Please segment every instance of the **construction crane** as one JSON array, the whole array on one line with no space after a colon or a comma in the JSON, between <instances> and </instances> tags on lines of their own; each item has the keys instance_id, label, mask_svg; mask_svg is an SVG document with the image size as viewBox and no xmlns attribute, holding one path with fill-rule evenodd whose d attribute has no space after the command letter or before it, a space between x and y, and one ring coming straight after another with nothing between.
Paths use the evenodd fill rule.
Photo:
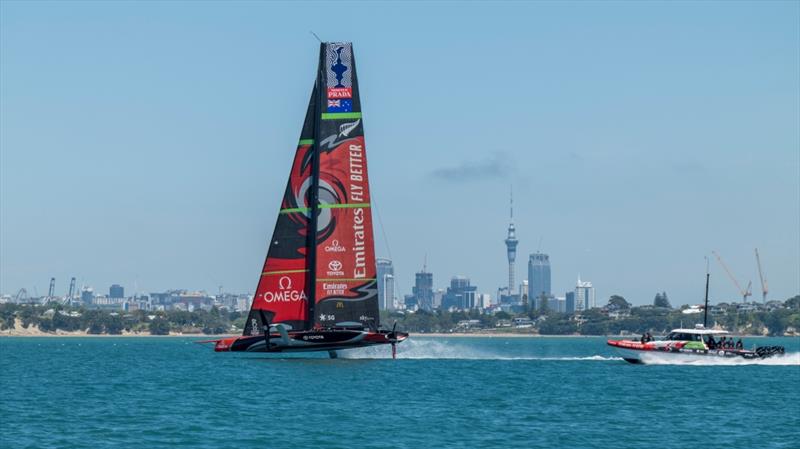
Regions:
<instances>
[{"instance_id":1,"label":"construction crane","mask_svg":"<svg viewBox=\"0 0 800 449\"><path fill-rule=\"evenodd\" d=\"M17 303L21 303L29 301L29 296L27 291L25 288L21 288L17 293L15 297L15 302Z\"/></svg>"},{"instance_id":2,"label":"construction crane","mask_svg":"<svg viewBox=\"0 0 800 449\"><path fill-rule=\"evenodd\" d=\"M70 282L69 291L67 297L67 303L71 303L74 298L75 289L76 279L75 277L72 277Z\"/></svg>"},{"instance_id":3,"label":"construction crane","mask_svg":"<svg viewBox=\"0 0 800 449\"><path fill-rule=\"evenodd\" d=\"M763 272L761 263L759 253L757 248L755 248L755 255L757 263L758 269L762 290L762 300L765 304L768 292L768 284Z\"/></svg>"},{"instance_id":4,"label":"construction crane","mask_svg":"<svg viewBox=\"0 0 800 449\"><path fill-rule=\"evenodd\" d=\"M747 302L747 298L753 294L751 289L752 285L752 281L749 282L747 289L742 289L742 288L734 276L716 251L712 251L717 260L734 284L739 291L743 298L743 303Z\"/></svg>"},{"instance_id":5,"label":"construction crane","mask_svg":"<svg viewBox=\"0 0 800 449\"><path fill-rule=\"evenodd\" d=\"M55 293L55 278L51 276L49 287L48 296L45 301L46 302L53 300Z\"/></svg>"}]
</instances>

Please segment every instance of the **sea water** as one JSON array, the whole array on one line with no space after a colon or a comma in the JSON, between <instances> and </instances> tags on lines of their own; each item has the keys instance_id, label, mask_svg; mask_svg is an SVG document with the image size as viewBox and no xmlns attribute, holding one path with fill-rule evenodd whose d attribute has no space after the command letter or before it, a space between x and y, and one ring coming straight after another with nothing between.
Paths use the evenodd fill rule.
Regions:
<instances>
[{"instance_id":1,"label":"sea water","mask_svg":"<svg viewBox=\"0 0 800 449\"><path fill-rule=\"evenodd\" d=\"M211 347L195 344L193 338L140 338L132 337L0 338L0 448L263 448L286 447L365 448L512 447L535 448L680 448L703 447L758 448L800 448L800 338L746 338L746 345L780 344L787 347L787 356L755 362L722 360L699 364L630 365L617 357L602 338L412 338L398 346L398 360L392 360L389 346L342 351L340 359L330 360L325 353L281 355L214 353Z\"/></svg>"}]
</instances>

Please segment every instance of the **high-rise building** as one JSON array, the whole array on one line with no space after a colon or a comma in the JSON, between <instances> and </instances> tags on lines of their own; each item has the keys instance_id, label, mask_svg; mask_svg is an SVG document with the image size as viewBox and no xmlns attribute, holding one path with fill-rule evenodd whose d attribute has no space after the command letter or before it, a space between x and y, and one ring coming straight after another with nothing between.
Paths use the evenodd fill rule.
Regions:
<instances>
[{"instance_id":1,"label":"high-rise building","mask_svg":"<svg viewBox=\"0 0 800 449\"><path fill-rule=\"evenodd\" d=\"M563 313L567 312L566 311L566 298L564 297L559 297L558 299L557 297L558 303L558 312Z\"/></svg>"},{"instance_id":2,"label":"high-rise building","mask_svg":"<svg viewBox=\"0 0 800 449\"><path fill-rule=\"evenodd\" d=\"M565 312L569 314L574 313L576 309L575 306L575 293L576 292L572 291L571 292L567 292L565 295Z\"/></svg>"},{"instance_id":3,"label":"high-rise building","mask_svg":"<svg viewBox=\"0 0 800 449\"><path fill-rule=\"evenodd\" d=\"M513 296L515 284L515 270L516 248L518 244L515 234L515 227L513 221L513 193L512 193L510 205L510 223L508 229L508 233L505 242L507 249L508 271L508 294Z\"/></svg>"},{"instance_id":4,"label":"high-rise building","mask_svg":"<svg viewBox=\"0 0 800 449\"><path fill-rule=\"evenodd\" d=\"M423 270L415 274L415 285L412 290L413 295L416 301L416 305L421 309L426 310L432 310L433 306L433 277L432 273L426 271L424 266Z\"/></svg>"},{"instance_id":5,"label":"high-rise building","mask_svg":"<svg viewBox=\"0 0 800 449\"><path fill-rule=\"evenodd\" d=\"M548 300L548 309L555 312L564 313L566 309L566 299L563 297L555 297L551 296Z\"/></svg>"},{"instance_id":6,"label":"high-rise building","mask_svg":"<svg viewBox=\"0 0 800 449\"><path fill-rule=\"evenodd\" d=\"M94 299L94 292L92 288L90 287L83 287L82 291L81 292L81 300L84 304L88 305L92 303Z\"/></svg>"},{"instance_id":7,"label":"high-rise building","mask_svg":"<svg viewBox=\"0 0 800 449\"><path fill-rule=\"evenodd\" d=\"M417 304L415 295L411 294L406 294L405 296L404 294L403 307L406 310L416 310L418 306Z\"/></svg>"},{"instance_id":8,"label":"high-rise building","mask_svg":"<svg viewBox=\"0 0 800 449\"><path fill-rule=\"evenodd\" d=\"M451 284L442 298L442 309L448 309L453 308L463 310L471 309L477 307L476 298L476 293L477 287L470 285L470 279L463 276L456 276L451 279Z\"/></svg>"},{"instance_id":9,"label":"high-rise building","mask_svg":"<svg viewBox=\"0 0 800 449\"><path fill-rule=\"evenodd\" d=\"M394 273L392 261L384 258L376 258L377 274L379 308L382 310L396 309L394 285Z\"/></svg>"},{"instance_id":10,"label":"high-rise building","mask_svg":"<svg viewBox=\"0 0 800 449\"><path fill-rule=\"evenodd\" d=\"M109 291L109 297L115 299L119 299L124 298L124 288L118 284L114 284L110 286Z\"/></svg>"},{"instance_id":11,"label":"high-rise building","mask_svg":"<svg viewBox=\"0 0 800 449\"><path fill-rule=\"evenodd\" d=\"M538 298L543 294L548 297L551 297L551 272L549 259L549 255L538 252L530 255L528 266L529 294L530 297Z\"/></svg>"},{"instance_id":12,"label":"high-rise building","mask_svg":"<svg viewBox=\"0 0 800 449\"><path fill-rule=\"evenodd\" d=\"M587 310L592 308L596 308L595 290L590 281L581 281L579 276L575 290L575 310L578 311Z\"/></svg>"},{"instance_id":13,"label":"high-rise building","mask_svg":"<svg viewBox=\"0 0 800 449\"><path fill-rule=\"evenodd\" d=\"M437 309L441 308L443 296L444 296L445 292L443 289L436 289L434 292L432 307L433 309Z\"/></svg>"}]
</instances>

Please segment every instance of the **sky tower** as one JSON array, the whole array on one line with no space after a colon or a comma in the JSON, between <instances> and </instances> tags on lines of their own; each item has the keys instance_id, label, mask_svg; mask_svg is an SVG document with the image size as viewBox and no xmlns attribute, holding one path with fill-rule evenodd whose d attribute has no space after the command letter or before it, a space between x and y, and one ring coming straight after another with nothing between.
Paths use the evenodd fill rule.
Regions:
<instances>
[{"instance_id":1,"label":"sky tower","mask_svg":"<svg viewBox=\"0 0 800 449\"><path fill-rule=\"evenodd\" d=\"M508 290L510 296L514 291L515 281L514 270L516 254L516 249L518 242L515 235L515 227L513 221L513 189L510 196L510 215L511 221L508 228L508 235L505 242L507 248L508 268Z\"/></svg>"}]
</instances>

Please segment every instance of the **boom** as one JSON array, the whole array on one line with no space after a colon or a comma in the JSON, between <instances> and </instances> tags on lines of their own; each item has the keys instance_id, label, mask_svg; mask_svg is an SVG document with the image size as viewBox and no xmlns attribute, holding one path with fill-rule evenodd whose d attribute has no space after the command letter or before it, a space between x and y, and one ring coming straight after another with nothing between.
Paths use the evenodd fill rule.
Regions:
<instances>
[{"instance_id":1,"label":"boom","mask_svg":"<svg viewBox=\"0 0 800 449\"><path fill-rule=\"evenodd\" d=\"M727 266L716 251L712 251L712 252L730 279L731 279L735 286L739 291L743 298L743 302L747 302L747 297L752 295L751 288L751 283L746 290L742 288L736 279Z\"/></svg>"},{"instance_id":2,"label":"boom","mask_svg":"<svg viewBox=\"0 0 800 449\"><path fill-rule=\"evenodd\" d=\"M762 290L762 299L764 303L766 303L766 299L768 292L768 286L767 281L763 274L759 253L757 248L755 248L755 254L757 262L758 269Z\"/></svg>"}]
</instances>

